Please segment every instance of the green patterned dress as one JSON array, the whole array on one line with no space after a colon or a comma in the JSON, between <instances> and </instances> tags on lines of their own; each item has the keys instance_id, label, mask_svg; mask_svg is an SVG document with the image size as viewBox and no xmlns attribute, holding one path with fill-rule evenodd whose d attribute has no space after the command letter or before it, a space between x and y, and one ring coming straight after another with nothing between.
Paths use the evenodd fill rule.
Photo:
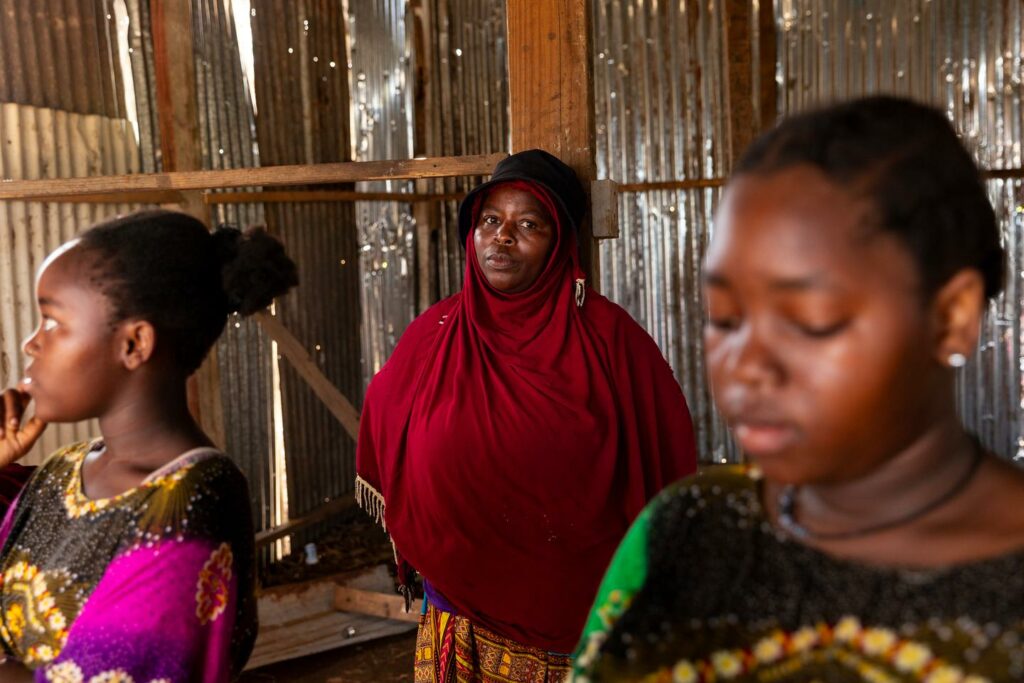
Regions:
<instances>
[{"instance_id":1,"label":"green patterned dress","mask_svg":"<svg viewBox=\"0 0 1024 683\"><path fill-rule=\"evenodd\" d=\"M1024 681L1024 551L936 570L886 569L838 559L790 539L770 524L761 505L760 481L755 470L736 466L718 466L669 487L642 512L617 552L603 582L575 658L574 681L658 681L681 683L716 681L799 683L889 682L976 683L983 681Z\"/></svg>"}]
</instances>

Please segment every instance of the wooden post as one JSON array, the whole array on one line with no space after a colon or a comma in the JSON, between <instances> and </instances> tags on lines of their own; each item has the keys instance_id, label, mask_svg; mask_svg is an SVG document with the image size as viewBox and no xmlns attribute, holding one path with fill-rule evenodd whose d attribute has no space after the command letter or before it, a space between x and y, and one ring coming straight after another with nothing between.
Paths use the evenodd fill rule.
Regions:
<instances>
[{"instance_id":1,"label":"wooden post","mask_svg":"<svg viewBox=\"0 0 1024 683\"><path fill-rule=\"evenodd\" d=\"M729 122L728 137L730 167L750 144L758 128L754 115L752 27L752 9L749 0L724 0L724 52L726 59L725 100L725 116Z\"/></svg>"},{"instance_id":2,"label":"wooden post","mask_svg":"<svg viewBox=\"0 0 1024 683\"><path fill-rule=\"evenodd\" d=\"M776 81L777 43L775 16L775 5L774 0L760 0L758 21L759 33L758 59L759 59L760 130L764 131L774 126L777 118L778 104L778 85Z\"/></svg>"},{"instance_id":3,"label":"wooden post","mask_svg":"<svg viewBox=\"0 0 1024 683\"><path fill-rule=\"evenodd\" d=\"M512 152L541 147L557 156L574 169L588 192L596 175L591 22L588 0L506 0ZM595 246L589 222L581 228L580 242L584 265L596 287L598 283Z\"/></svg>"},{"instance_id":4,"label":"wooden post","mask_svg":"<svg viewBox=\"0 0 1024 683\"><path fill-rule=\"evenodd\" d=\"M161 157L164 171L193 171L201 169L201 141L197 114L191 4L190 0L150 0L158 115L159 121ZM216 348L214 347L197 373L189 380L188 391L190 408L210 438L219 446L224 447L226 438ZM211 214L199 191L182 192L184 201L181 209L209 225Z\"/></svg>"}]
</instances>

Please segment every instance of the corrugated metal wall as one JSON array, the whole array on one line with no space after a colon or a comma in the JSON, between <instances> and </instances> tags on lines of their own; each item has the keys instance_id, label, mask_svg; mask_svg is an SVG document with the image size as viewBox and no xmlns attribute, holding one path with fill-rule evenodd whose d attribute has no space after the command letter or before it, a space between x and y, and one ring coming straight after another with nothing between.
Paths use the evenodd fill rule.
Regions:
<instances>
[{"instance_id":1,"label":"corrugated metal wall","mask_svg":"<svg viewBox=\"0 0 1024 683\"><path fill-rule=\"evenodd\" d=\"M35 2L0 2L0 179L29 179L129 173L139 171L142 159L126 112L117 45L117 27L110 3L97 0L42 0ZM49 252L95 222L134 208L127 205L78 205L31 202L0 202L0 353L10 381L18 379L25 365L20 343L37 325L34 289L35 271ZM24 462L36 463L59 446L99 434L94 422L74 425L52 425Z\"/></svg>"},{"instance_id":2,"label":"corrugated metal wall","mask_svg":"<svg viewBox=\"0 0 1024 683\"><path fill-rule=\"evenodd\" d=\"M439 156L504 152L510 150L505 9L504 0L421 0L413 3L419 17L417 67L423 91L417 95L416 153L425 156ZM432 206L422 217L430 223L430 245L437 269L431 299L448 297L462 287L466 257L457 235L457 201ZM421 184L422 189L442 193L465 192L480 182L482 178L448 178Z\"/></svg>"},{"instance_id":3,"label":"corrugated metal wall","mask_svg":"<svg viewBox=\"0 0 1024 683\"><path fill-rule=\"evenodd\" d=\"M783 112L795 112L818 102L873 93L899 93L930 103L945 111L984 168L1022 168L1024 136L1024 5L1018 0L962 0L956 3L925 0L866 0L855 3L834 3L817 0L779 0L776 7L779 41L780 106ZM982 331L981 347L962 375L958 394L966 423L998 452L1024 458L1024 387L1021 316L1024 311L1024 191L1020 180L994 180L988 184L1010 258L1006 293L992 306Z\"/></svg>"},{"instance_id":4,"label":"corrugated metal wall","mask_svg":"<svg viewBox=\"0 0 1024 683\"><path fill-rule=\"evenodd\" d=\"M349 0L350 40L350 61L352 92L351 122L353 134L354 159L362 161L407 158L412 156L411 90L412 82L410 47L407 40L405 0ZM415 316L415 228L410 205L396 202L359 202L355 205L360 250L359 266L362 283L364 384L368 382L390 354L400 334ZM409 191L413 185L409 181L358 182L358 190L396 192Z\"/></svg>"},{"instance_id":5,"label":"corrugated metal wall","mask_svg":"<svg viewBox=\"0 0 1024 683\"><path fill-rule=\"evenodd\" d=\"M278 1L253 3L252 27L255 62L257 108L256 127L260 143L260 162L264 165L345 161L350 158L348 85L344 19L340 3L323 0ZM279 302L277 312L286 326L304 345L324 373L357 406L362 399L362 375L360 363L360 289L355 219L352 204L338 203L268 204L266 210L269 227L282 238L300 270L301 286ZM329 499L351 492L354 481L354 442L303 380L285 361L280 362L290 517L299 517ZM296 538L300 542L317 531L312 529Z\"/></svg>"},{"instance_id":6,"label":"corrugated metal wall","mask_svg":"<svg viewBox=\"0 0 1024 683\"><path fill-rule=\"evenodd\" d=\"M728 121L721 108L725 98L723 80L722 3L712 0L688 0L676 3L653 3L646 0L595 0L592 4L594 35L594 80L598 177L629 183L724 177L728 172L726 141ZM715 189L623 193L619 195L620 238L600 242L600 272L602 292L625 308L651 333L677 375L688 401L696 431L699 452L704 460L736 457L734 449L712 407L705 378L702 350L702 304L699 273L720 191Z\"/></svg>"},{"instance_id":7,"label":"corrugated metal wall","mask_svg":"<svg viewBox=\"0 0 1024 683\"><path fill-rule=\"evenodd\" d=\"M253 515L257 530L270 528L284 521L275 506L281 482L277 477L274 446L272 343L257 322L236 315L230 318L224 333L216 345L227 451L247 476L252 497ZM202 167L208 169L259 167L253 104L243 75L231 0L192 0L193 45L195 54L196 108L199 126ZM211 221L245 227L265 224L262 204L220 204L211 206ZM141 15L145 16L148 2L136 0ZM269 553L260 558L264 562L269 561ZM133 54L146 55L146 48ZM150 82L147 91L155 92ZM151 53L151 40L147 44Z\"/></svg>"}]
</instances>

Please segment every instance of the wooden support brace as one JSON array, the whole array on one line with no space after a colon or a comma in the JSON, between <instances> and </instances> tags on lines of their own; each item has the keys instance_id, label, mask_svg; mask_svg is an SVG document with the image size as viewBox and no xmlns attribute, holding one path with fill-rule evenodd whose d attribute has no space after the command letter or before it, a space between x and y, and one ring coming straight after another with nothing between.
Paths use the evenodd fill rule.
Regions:
<instances>
[{"instance_id":1,"label":"wooden support brace","mask_svg":"<svg viewBox=\"0 0 1024 683\"><path fill-rule=\"evenodd\" d=\"M255 535L255 543L257 549L286 536L293 534L301 529L333 517L355 507L356 503L354 496L349 495L344 497L334 499L323 504L299 518L291 520L277 527L259 532Z\"/></svg>"},{"instance_id":2,"label":"wooden support brace","mask_svg":"<svg viewBox=\"0 0 1024 683\"><path fill-rule=\"evenodd\" d=\"M295 338L279 320L268 312L260 312L254 316L264 329L277 344L280 351L302 377L354 440L358 438L359 428L359 413L352 404L321 371L299 340Z\"/></svg>"},{"instance_id":3,"label":"wooden support brace","mask_svg":"<svg viewBox=\"0 0 1024 683\"><path fill-rule=\"evenodd\" d=\"M420 192L412 193L390 192L336 191L265 191L263 192L228 192L206 193L203 200L208 204L275 203L338 202L367 201L389 201L415 203L453 201L461 200L465 196L465 192L442 193Z\"/></svg>"}]
</instances>

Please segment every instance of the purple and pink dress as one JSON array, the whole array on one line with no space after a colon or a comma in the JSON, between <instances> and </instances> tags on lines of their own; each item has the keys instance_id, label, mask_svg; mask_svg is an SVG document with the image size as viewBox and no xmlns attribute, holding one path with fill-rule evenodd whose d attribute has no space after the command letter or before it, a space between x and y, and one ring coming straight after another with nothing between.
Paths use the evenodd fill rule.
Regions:
<instances>
[{"instance_id":1,"label":"purple and pink dress","mask_svg":"<svg viewBox=\"0 0 1024 683\"><path fill-rule=\"evenodd\" d=\"M240 672L251 651L257 628L254 588L254 549L249 497L245 478L228 457L212 449L192 450L150 475L141 485L112 498L90 499L82 491L82 465L89 452L103 446L96 442L72 445L57 452L39 468L7 514L0 530L0 641L6 654L33 669L37 681L72 683L227 681Z\"/></svg>"}]
</instances>

